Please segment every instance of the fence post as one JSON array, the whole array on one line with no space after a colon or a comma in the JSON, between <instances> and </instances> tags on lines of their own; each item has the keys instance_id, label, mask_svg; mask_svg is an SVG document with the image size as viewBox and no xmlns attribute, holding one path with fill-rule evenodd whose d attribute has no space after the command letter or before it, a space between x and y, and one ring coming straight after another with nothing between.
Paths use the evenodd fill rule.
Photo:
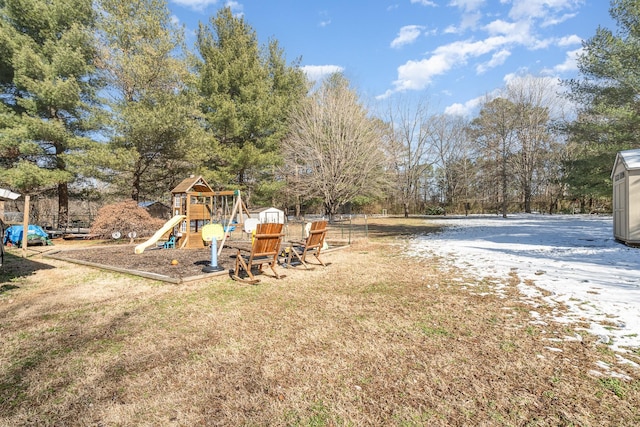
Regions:
<instances>
[{"instance_id":1,"label":"fence post","mask_svg":"<svg viewBox=\"0 0 640 427\"><path fill-rule=\"evenodd\" d=\"M368 225L367 216L365 213L364 217L365 221L365 238L369 239L368 238Z\"/></svg>"},{"instance_id":2,"label":"fence post","mask_svg":"<svg viewBox=\"0 0 640 427\"><path fill-rule=\"evenodd\" d=\"M30 194L26 194L24 197L24 205L23 226L23 230L21 246L22 248L22 257L25 258L27 257L28 235L29 216L30 202Z\"/></svg>"}]
</instances>

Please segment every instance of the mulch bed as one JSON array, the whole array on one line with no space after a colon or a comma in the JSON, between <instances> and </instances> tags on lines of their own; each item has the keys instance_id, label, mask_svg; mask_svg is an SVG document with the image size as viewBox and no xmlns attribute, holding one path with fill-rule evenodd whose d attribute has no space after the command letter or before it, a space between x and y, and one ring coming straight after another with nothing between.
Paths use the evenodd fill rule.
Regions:
<instances>
[{"instance_id":1,"label":"mulch bed","mask_svg":"<svg viewBox=\"0 0 640 427\"><path fill-rule=\"evenodd\" d=\"M148 248L141 254L134 254L135 245L111 245L109 246L95 246L55 250L48 252L46 256L53 258L136 274L141 272L153 275L158 275L158 280L166 277L177 283L193 278L197 278L210 273L203 272L203 268L211 265L211 248L197 249L168 249ZM225 246L217 260L218 267L222 268L224 272L216 274L224 274L235 267L236 247L250 248L250 242L234 242L233 247ZM175 259L176 263L172 263Z\"/></svg>"}]
</instances>

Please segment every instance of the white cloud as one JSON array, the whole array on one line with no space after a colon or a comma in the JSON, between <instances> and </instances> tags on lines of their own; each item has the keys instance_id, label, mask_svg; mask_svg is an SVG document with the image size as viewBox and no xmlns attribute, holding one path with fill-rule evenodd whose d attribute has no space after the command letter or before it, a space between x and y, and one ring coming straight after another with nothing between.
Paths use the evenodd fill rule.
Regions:
<instances>
[{"instance_id":1,"label":"white cloud","mask_svg":"<svg viewBox=\"0 0 640 427\"><path fill-rule=\"evenodd\" d=\"M505 49L498 52L494 53L490 61L479 65L475 68L478 74L482 74L491 69L503 64L506 60L511 54L511 52Z\"/></svg>"},{"instance_id":2,"label":"white cloud","mask_svg":"<svg viewBox=\"0 0 640 427\"><path fill-rule=\"evenodd\" d=\"M569 13L571 14L565 14L561 16L557 17L552 16L546 19L542 22L541 27L547 27L557 25L576 16L578 14L574 13Z\"/></svg>"},{"instance_id":3,"label":"white cloud","mask_svg":"<svg viewBox=\"0 0 640 427\"><path fill-rule=\"evenodd\" d=\"M432 81L433 77L443 74L455 66L465 64L469 57L477 57L491 52L499 48L509 41L505 37L499 36L497 37L491 37L483 41L461 41L438 47L430 58L425 59L418 61L411 60L398 67L398 79L393 83L395 87L395 92L410 90L421 90L428 86Z\"/></svg>"},{"instance_id":4,"label":"white cloud","mask_svg":"<svg viewBox=\"0 0 640 427\"><path fill-rule=\"evenodd\" d=\"M217 4L219 0L171 0L171 2L176 4L200 11L205 9L208 6Z\"/></svg>"},{"instance_id":5,"label":"white cloud","mask_svg":"<svg viewBox=\"0 0 640 427\"><path fill-rule=\"evenodd\" d=\"M411 0L411 4L416 4L416 3L420 4L424 6L437 6L437 5L434 1L428 0Z\"/></svg>"},{"instance_id":6,"label":"white cloud","mask_svg":"<svg viewBox=\"0 0 640 427\"><path fill-rule=\"evenodd\" d=\"M388 98L395 93L394 91L389 89L390 90L385 91L383 94L375 96L375 99L379 100L383 100Z\"/></svg>"},{"instance_id":7,"label":"white cloud","mask_svg":"<svg viewBox=\"0 0 640 427\"><path fill-rule=\"evenodd\" d=\"M559 39L557 43L558 45L563 47L573 45L580 45L582 42L582 38L576 35L572 35L570 36L566 36Z\"/></svg>"},{"instance_id":8,"label":"white cloud","mask_svg":"<svg viewBox=\"0 0 640 427\"><path fill-rule=\"evenodd\" d=\"M472 29L476 28L482 17L482 14L478 13L464 13L462 17L459 28L460 31L463 31L467 29Z\"/></svg>"},{"instance_id":9,"label":"white cloud","mask_svg":"<svg viewBox=\"0 0 640 427\"><path fill-rule=\"evenodd\" d=\"M230 8L232 12L235 17L239 18L243 17L244 14L243 9L243 5L237 2L232 0L228 0L225 4L226 7Z\"/></svg>"},{"instance_id":10,"label":"white cloud","mask_svg":"<svg viewBox=\"0 0 640 427\"><path fill-rule=\"evenodd\" d=\"M523 69L516 72L509 73L504 75L503 80L506 85L510 85L508 84L510 83L522 78L522 77L527 75L527 70Z\"/></svg>"},{"instance_id":11,"label":"white cloud","mask_svg":"<svg viewBox=\"0 0 640 427\"><path fill-rule=\"evenodd\" d=\"M393 83L397 91L414 90L421 90L430 84L434 76L442 74L452 67L452 60L446 55L435 55L430 58L417 61L409 61L398 67L398 79Z\"/></svg>"},{"instance_id":12,"label":"white cloud","mask_svg":"<svg viewBox=\"0 0 640 427\"><path fill-rule=\"evenodd\" d=\"M475 70L479 75L505 63L515 48L525 48L531 50L545 49L551 46L571 46L582 43L580 38L574 35L563 37L550 37L542 39L536 36L536 28L543 22L549 23L553 19L559 22L572 16L572 13L586 0L501 0L501 3L510 7L509 18L496 19L481 27L474 26L482 19L481 10L486 4L486 0L450 0L448 5L459 8L464 22L458 26L452 25L445 28L444 34L459 33L466 28L480 28L489 36L483 39L470 39L457 41L438 47L423 59L408 60L397 68L397 79L393 81L391 89L380 97L387 97L394 93L412 90L422 90L431 85L434 79L466 64L473 58L482 59L475 66ZM569 53L565 62L547 71L559 73L575 70L575 51ZM394 46L400 46L404 40L416 41L415 28L413 36L408 30L403 39L400 35L393 41ZM464 24L465 14L468 20Z\"/></svg>"},{"instance_id":13,"label":"white cloud","mask_svg":"<svg viewBox=\"0 0 640 427\"><path fill-rule=\"evenodd\" d=\"M555 11L555 12L574 9L584 3L584 0L513 0L513 5L509 13L510 17L516 20L536 18L544 18L548 21L552 19L551 12Z\"/></svg>"},{"instance_id":14,"label":"white cloud","mask_svg":"<svg viewBox=\"0 0 640 427\"><path fill-rule=\"evenodd\" d=\"M447 27L446 27L444 31L445 34L455 34L459 32L459 31L458 27L451 25Z\"/></svg>"},{"instance_id":15,"label":"white cloud","mask_svg":"<svg viewBox=\"0 0 640 427\"><path fill-rule=\"evenodd\" d=\"M327 10L319 12L319 14L321 19L319 23L318 24L319 27L323 28L329 26L332 22L328 11L325 11Z\"/></svg>"},{"instance_id":16,"label":"white cloud","mask_svg":"<svg viewBox=\"0 0 640 427\"><path fill-rule=\"evenodd\" d=\"M552 71L555 73L565 73L574 71L578 70L577 62L577 58L583 51L583 47L573 50L566 52L566 58L564 62L553 67Z\"/></svg>"},{"instance_id":17,"label":"white cloud","mask_svg":"<svg viewBox=\"0 0 640 427\"><path fill-rule=\"evenodd\" d=\"M305 66L302 66L301 69L306 75L309 80L314 81L318 81L327 76L334 73L338 73L343 71L345 69L343 67L335 65L309 65Z\"/></svg>"},{"instance_id":18,"label":"white cloud","mask_svg":"<svg viewBox=\"0 0 640 427\"><path fill-rule=\"evenodd\" d=\"M468 12L476 10L480 8L484 4L485 0L451 0L449 6L457 7L464 10Z\"/></svg>"},{"instance_id":19,"label":"white cloud","mask_svg":"<svg viewBox=\"0 0 640 427\"><path fill-rule=\"evenodd\" d=\"M434 51L436 55L444 55L452 58L457 61L464 61L469 56L476 57L490 52L510 42L511 40L503 36L495 36L479 41L464 41L454 42L450 44L439 47Z\"/></svg>"},{"instance_id":20,"label":"white cloud","mask_svg":"<svg viewBox=\"0 0 640 427\"><path fill-rule=\"evenodd\" d=\"M225 6L235 11L239 11L243 9L243 5L235 1L230 0L225 3Z\"/></svg>"},{"instance_id":21,"label":"white cloud","mask_svg":"<svg viewBox=\"0 0 640 427\"><path fill-rule=\"evenodd\" d=\"M468 29L475 29L483 16L478 10L484 5L485 0L451 0L448 5L452 7L457 7L463 11L460 22L461 23L457 26L450 25L445 32L450 33L461 33Z\"/></svg>"},{"instance_id":22,"label":"white cloud","mask_svg":"<svg viewBox=\"0 0 640 427\"><path fill-rule=\"evenodd\" d=\"M393 48L397 48L407 44L413 43L421 34L425 27L417 25L408 25L401 28L396 38L392 41L390 46Z\"/></svg>"},{"instance_id":23,"label":"white cloud","mask_svg":"<svg viewBox=\"0 0 640 427\"><path fill-rule=\"evenodd\" d=\"M203 11L206 7L211 6L218 4L218 0L169 0L173 3L192 9L198 11ZM236 1L232 0L228 0L225 4L226 7L229 7L236 16L242 15L243 5Z\"/></svg>"},{"instance_id":24,"label":"white cloud","mask_svg":"<svg viewBox=\"0 0 640 427\"><path fill-rule=\"evenodd\" d=\"M509 34L515 31L517 27L517 24L513 22L507 22L503 20L495 20L485 26L484 28L489 34L493 35L497 35L499 34L504 35Z\"/></svg>"},{"instance_id":25,"label":"white cloud","mask_svg":"<svg viewBox=\"0 0 640 427\"><path fill-rule=\"evenodd\" d=\"M538 41L532 34L531 30L532 25L529 21L508 22L501 20L495 20L485 26L484 29L491 35L496 36L501 35L507 38L512 43L530 46L535 46Z\"/></svg>"},{"instance_id":26,"label":"white cloud","mask_svg":"<svg viewBox=\"0 0 640 427\"><path fill-rule=\"evenodd\" d=\"M459 103L455 103L445 108L444 114L456 116L463 116L467 117L472 115L479 106L484 102L486 98L485 96L481 96L468 101L463 104Z\"/></svg>"}]
</instances>

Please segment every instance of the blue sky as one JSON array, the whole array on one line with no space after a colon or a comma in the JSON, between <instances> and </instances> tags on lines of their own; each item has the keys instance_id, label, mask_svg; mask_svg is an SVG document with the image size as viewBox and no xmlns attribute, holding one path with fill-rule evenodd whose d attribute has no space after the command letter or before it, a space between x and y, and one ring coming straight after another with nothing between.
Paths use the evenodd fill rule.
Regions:
<instances>
[{"instance_id":1,"label":"blue sky","mask_svg":"<svg viewBox=\"0 0 640 427\"><path fill-rule=\"evenodd\" d=\"M385 100L400 96L420 97L428 100L437 110L451 113L468 114L476 107L479 99L503 85L515 73L566 79L577 76L575 57L581 48L581 41L594 35L598 25L616 30L608 13L608 0L276 0L245 0L235 1L213 0L168 0L170 9L176 20L187 27L187 43L192 47L198 22L206 23L221 7L228 6L256 31L262 44L272 37L279 41L289 62L298 58L310 78L314 80L329 72L341 70L361 94L369 99Z\"/></svg>"}]
</instances>

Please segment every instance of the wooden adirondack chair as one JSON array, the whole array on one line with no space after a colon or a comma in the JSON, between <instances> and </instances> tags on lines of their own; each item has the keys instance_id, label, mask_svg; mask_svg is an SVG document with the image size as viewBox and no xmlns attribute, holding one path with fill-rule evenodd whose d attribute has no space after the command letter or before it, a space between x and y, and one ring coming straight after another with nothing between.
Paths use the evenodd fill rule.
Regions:
<instances>
[{"instance_id":1,"label":"wooden adirondack chair","mask_svg":"<svg viewBox=\"0 0 640 427\"><path fill-rule=\"evenodd\" d=\"M252 272L253 267L257 267L258 271L262 273L264 264L268 264L277 279L285 277L275 270L284 234L282 232L283 224L269 223L264 224L258 224L256 230L251 249L249 254L242 254L243 249L239 248L236 257L236 262L235 269L232 275L232 279L253 284L260 282L260 279L256 278ZM241 277L244 271L247 277Z\"/></svg>"},{"instance_id":2,"label":"wooden adirondack chair","mask_svg":"<svg viewBox=\"0 0 640 427\"><path fill-rule=\"evenodd\" d=\"M292 266L296 263L295 259L307 269L310 269L306 259L307 254L312 253L320 264L323 266L327 266L320 257L320 254L323 247L327 231L327 220L312 221L307 239L303 242L292 242L288 252L286 263L287 266Z\"/></svg>"}]
</instances>

